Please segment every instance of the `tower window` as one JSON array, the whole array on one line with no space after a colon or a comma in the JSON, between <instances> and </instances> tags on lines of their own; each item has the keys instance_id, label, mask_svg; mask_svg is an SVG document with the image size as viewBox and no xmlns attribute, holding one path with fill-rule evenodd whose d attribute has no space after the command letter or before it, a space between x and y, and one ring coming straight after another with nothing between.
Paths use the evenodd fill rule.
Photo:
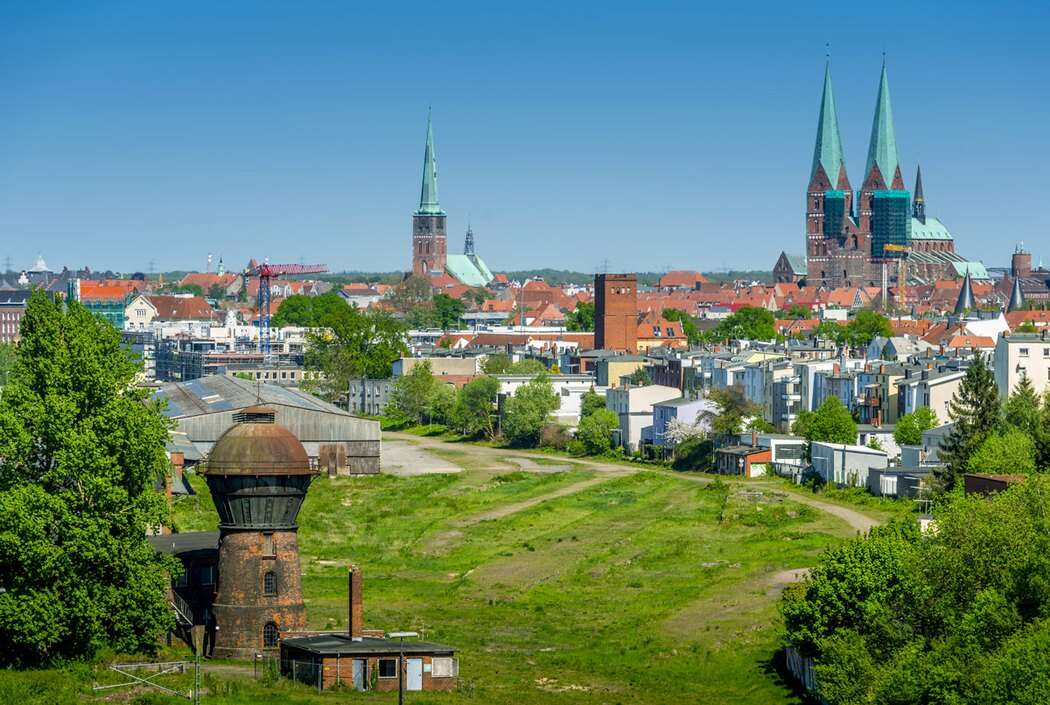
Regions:
<instances>
[{"instance_id":1,"label":"tower window","mask_svg":"<svg viewBox=\"0 0 1050 705\"><path fill-rule=\"evenodd\" d=\"M279 640L279 631L277 626L274 622L269 622L264 626L263 637L264 647L270 648L277 647Z\"/></svg>"},{"instance_id":2,"label":"tower window","mask_svg":"<svg viewBox=\"0 0 1050 705\"><path fill-rule=\"evenodd\" d=\"M264 594L268 596L276 595L276 580L274 572L269 571L264 574Z\"/></svg>"}]
</instances>

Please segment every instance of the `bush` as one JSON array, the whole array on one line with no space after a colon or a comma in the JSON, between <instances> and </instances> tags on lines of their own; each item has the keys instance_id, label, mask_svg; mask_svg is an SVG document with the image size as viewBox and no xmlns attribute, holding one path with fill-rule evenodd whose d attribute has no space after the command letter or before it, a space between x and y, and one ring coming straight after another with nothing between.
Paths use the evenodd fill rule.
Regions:
<instances>
[{"instance_id":1,"label":"bush","mask_svg":"<svg viewBox=\"0 0 1050 705\"><path fill-rule=\"evenodd\" d=\"M581 444L586 454L596 455L608 452L612 447L611 439L613 431L619 427L619 419L616 413L607 409L597 409L580 421L576 434L576 438Z\"/></svg>"},{"instance_id":2,"label":"bush","mask_svg":"<svg viewBox=\"0 0 1050 705\"><path fill-rule=\"evenodd\" d=\"M672 464L672 469L680 471L706 471L712 468L713 460L714 445L711 440L695 438L683 442L676 447Z\"/></svg>"},{"instance_id":3,"label":"bush","mask_svg":"<svg viewBox=\"0 0 1050 705\"><path fill-rule=\"evenodd\" d=\"M572 439L567 430L564 426L557 424L548 424L540 431L539 446L543 448L549 448L562 451L567 450L570 446Z\"/></svg>"}]
</instances>

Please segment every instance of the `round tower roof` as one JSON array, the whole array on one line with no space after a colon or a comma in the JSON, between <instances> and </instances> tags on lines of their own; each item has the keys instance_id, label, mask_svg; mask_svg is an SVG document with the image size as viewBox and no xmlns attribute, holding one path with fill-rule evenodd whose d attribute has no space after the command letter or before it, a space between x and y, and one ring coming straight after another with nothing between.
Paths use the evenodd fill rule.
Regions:
<instances>
[{"instance_id":1,"label":"round tower roof","mask_svg":"<svg viewBox=\"0 0 1050 705\"><path fill-rule=\"evenodd\" d=\"M204 473L208 475L306 475L315 474L304 446L290 430L271 421L256 422L246 421L232 426L220 437L211 450Z\"/></svg>"}]
</instances>

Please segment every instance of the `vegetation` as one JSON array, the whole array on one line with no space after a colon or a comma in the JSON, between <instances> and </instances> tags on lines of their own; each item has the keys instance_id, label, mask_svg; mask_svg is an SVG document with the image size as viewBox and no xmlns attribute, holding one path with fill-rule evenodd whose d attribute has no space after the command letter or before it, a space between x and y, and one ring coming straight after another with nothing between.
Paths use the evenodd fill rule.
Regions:
<instances>
[{"instance_id":1,"label":"vegetation","mask_svg":"<svg viewBox=\"0 0 1050 705\"><path fill-rule=\"evenodd\" d=\"M946 464L945 469L934 472L941 489L951 490L962 475L968 471L970 458L990 434L999 427L1001 418L999 393L991 370L987 365L982 355L978 353L973 363L968 367L958 390L949 404L949 416L954 425L938 455Z\"/></svg>"},{"instance_id":2,"label":"vegetation","mask_svg":"<svg viewBox=\"0 0 1050 705\"><path fill-rule=\"evenodd\" d=\"M644 386L653 384L651 377L645 368L640 366L630 373L622 377L622 380L628 384Z\"/></svg>"},{"instance_id":3,"label":"vegetation","mask_svg":"<svg viewBox=\"0 0 1050 705\"><path fill-rule=\"evenodd\" d=\"M581 397L581 417L585 417L600 409L606 409L606 399L592 389L584 393Z\"/></svg>"},{"instance_id":4,"label":"vegetation","mask_svg":"<svg viewBox=\"0 0 1050 705\"><path fill-rule=\"evenodd\" d=\"M579 444L578 450L581 454L596 455L605 454L612 450L612 435L619 427L619 416L614 412L605 408L598 408L581 418L576 433L576 440Z\"/></svg>"},{"instance_id":5,"label":"vegetation","mask_svg":"<svg viewBox=\"0 0 1050 705\"><path fill-rule=\"evenodd\" d=\"M31 296L21 323L21 342L0 402L0 589L0 663L23 665L45 663L55 659L90 657L106 644L118 649L151 651L172 619L165 595L169 562L157 556L146 539L147 528L161 523L166 512L163 497L152 489L155 480L169 469L164 448L169 427L155 404L146 404L147 392L131 386L139 368L120 344L120 332L73 301L66 309L39 290Z\"/></svg>"},{"instance_id":6,"label":"vegetation","mask_svg":"<svg viewBox=\"0 0 1050 705\"><path fill-rule=\"evenodd\" d=\"M542 430L550 414L560 407L560 399L545 375L540 375L517 389L512 397L508 398L505 402L502 427L503 434L512 445L533 447L537 445Z\"/></svg>"},{"instance_id":7,"label":"vegetation","mask_svg":"<svg viewBox=\"0 0 1050 705\"><path fill-rule=\"evenodd\" d=\"M545 373L549 371L544 364L538 360L528 358L517 361L512 361L510 356L504 353L495 353L487 356L481 366L484 373L489 375L506 374L514 374L523 375Z\"/></svg>"},{"instance_id":8,"label":"vegetation","mask_svg":"<svg viewBox=\"0 0 1050 705\"><path fill-rule=\"evenodd\" d=\"M6 385L17 354L16 344L12 343L0 343L0 388Z\"/></svg>"},{"instance_id":9,"label":"vegetation","mask_svg":"<svg viewBox=\"0 0 1050 705\"><path fill-rule=\"evenodd\" d=\"M936 415L930 407L919 407L916 411L900 416L894 430L894 436L896 443L900 446L922 444L922 434L926 431L940 425Z\"/></svg>"},{"instance_id":10,"label":"vegetation","mask_svg":"<svg viewBox=\"0 0 1050 705\"><path fill-rule=\"evenodd\" d=\"M568 331L593 331L595 324L595 306L593 302L578 302L574 310L565 316L566 327Z\"/></svg>"},{"instance_id":11,"label":"vegetation","mask_svg":"<svg viewBox=\"0 0 1050 705\"><path fill-rule=\"evenodd\" d=\"M499 389L499 382L493 377L486 375L470 381L459 390L453 410L453 421L460 433L469 438L483 437L489 439L495 436L495 425L493 420Z\"/></svg>"},{"instance_id":12,"label":"vegetation","mask_svg":"<svg viewBox=\"0 0 1050 705\"><path fill-rule=\"evenodd\" d=\"M332 327L347 316L351 307L338 293L330 292L315 296L299 294L289 296L282 301L271 321L273 327L297 326L309 328Z\"/></svg>"},{"instance_id":13,"label":"vegetation","mask_svg":"<svg viewBox=\"0 0 1050 705\"><path fill-rule=\"evenodd\" d=\"M362 377L381 379L391 376L393 363L408 352L404 339L404 325L384 311L372 310L361 311L345 305L338 315L330 318L326 330L309 334L309 345L305 357L305 366L309 369L324 372L319 391L331 400L345 394L351 379Z\"/></svg>"},{"instance_id":14,"label":"vegetation","mask_svg":"<svg viewBox=\"0 0 1050 705\"><path fill-rule=\"evenodd\" d=\"M690 345L694 345L701 342L702 336L692 316L683 310L671 308L667 308L662 311L662 317L668 321L677 321L681 323L684 333L688 339Z\"/></svg>"},{"instance_id":15,"label":"vegetation","mask_svg":"<svg viewBox=\"0 0 1050 705\"><path fill-rule=\"evenodd\" d=\"M723 389L717 389L710 392L709 396L719 407L719 411L711 421L711 432L718 436L734 435L739 433L744 429L745 423L761 413L761 408L747 399L742 386L734 385Z\"/></svg>"},{"instance_id":16,"label":"vegetation","mask_svg":"<svg viewBox=\"0 0 1050 705\"><path fill-rule=\"evenodd\" d=\"M855 349L867 347L875 337L891 337L894 333L888 319L875 311L865 309L860 311L843 326L833 321L824 321L815 329L814 333L817 337L830 339L840 346L845 345Z\"/></svg>"},{"instance_id":17,"label":"vegetation","mask_svg":"<svg viewBox=\"0 0 1050 705\"><path fill-rule=\"evenodd\" d=\"M804 411L800 412L792 430L795 434L804 438L811 443L815 441L854 445L857 441L857 425L849 411L836 396L829 396L815 412Z\"/></svg>"},{"instance_id":18,"label":"vegetation","mask_svg":"<svg viewBox=\"0 0 1050 705\"><path fill-rule=\"evenodd\" d=\"M733 339L744 339L770 341L776 338L775 319L773 313L763 308L744 306L723 320L709 333L709 337L714 340L721 341Z\"/></svg>"},{"instance_id":19,"label":"vegetation","mask_svg":"<svg viewBox=\"0 0 1050 705\"><path fill-rule=\"evenodd\" d=\"M674 458L672 462L672 469L683 471L706 471L711 469L713 462L714 443L710 440L700 437L695 437L686 440L676 446L674 450Z\"/></svg>"},{"instance_id":20,"label":"vegetation","mask_svg":"<svg viewBox=\"0 0 1050 705\"><path fill-rule=\"evenodd\" d=\"M1050 701L1050 622L1047 617L1050 612L1050 480L1038 476L991 498L956 495L935 509L936 531L921 537L913 521L876 529L827 552L805 583L786 592L782 607L789 642L815 660L820 693L831 705L908 703L1001 704L1033 705Z\"/></svg>"}]
</instances>

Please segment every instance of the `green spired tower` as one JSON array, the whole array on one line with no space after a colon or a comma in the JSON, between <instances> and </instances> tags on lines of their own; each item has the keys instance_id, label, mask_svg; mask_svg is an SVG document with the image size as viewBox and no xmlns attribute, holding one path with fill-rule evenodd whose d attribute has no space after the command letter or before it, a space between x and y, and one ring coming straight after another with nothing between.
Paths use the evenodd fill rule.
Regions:
<instances>
[{"instance_id":1,"label":"green spired tower","mask_svg":"<svg viewBox=\"0 0 1050 705\"><path fill-rule=\"evenodd\" d=\"M439 205L436 158L431 118L428 112L426 142L424 156L423 175L419 207L413 216L412 261L412 272L417 275L427 276L433 273L444 273L446 266L447 243L446 232L446 215Z\"/></svg>"}]
</instances>

